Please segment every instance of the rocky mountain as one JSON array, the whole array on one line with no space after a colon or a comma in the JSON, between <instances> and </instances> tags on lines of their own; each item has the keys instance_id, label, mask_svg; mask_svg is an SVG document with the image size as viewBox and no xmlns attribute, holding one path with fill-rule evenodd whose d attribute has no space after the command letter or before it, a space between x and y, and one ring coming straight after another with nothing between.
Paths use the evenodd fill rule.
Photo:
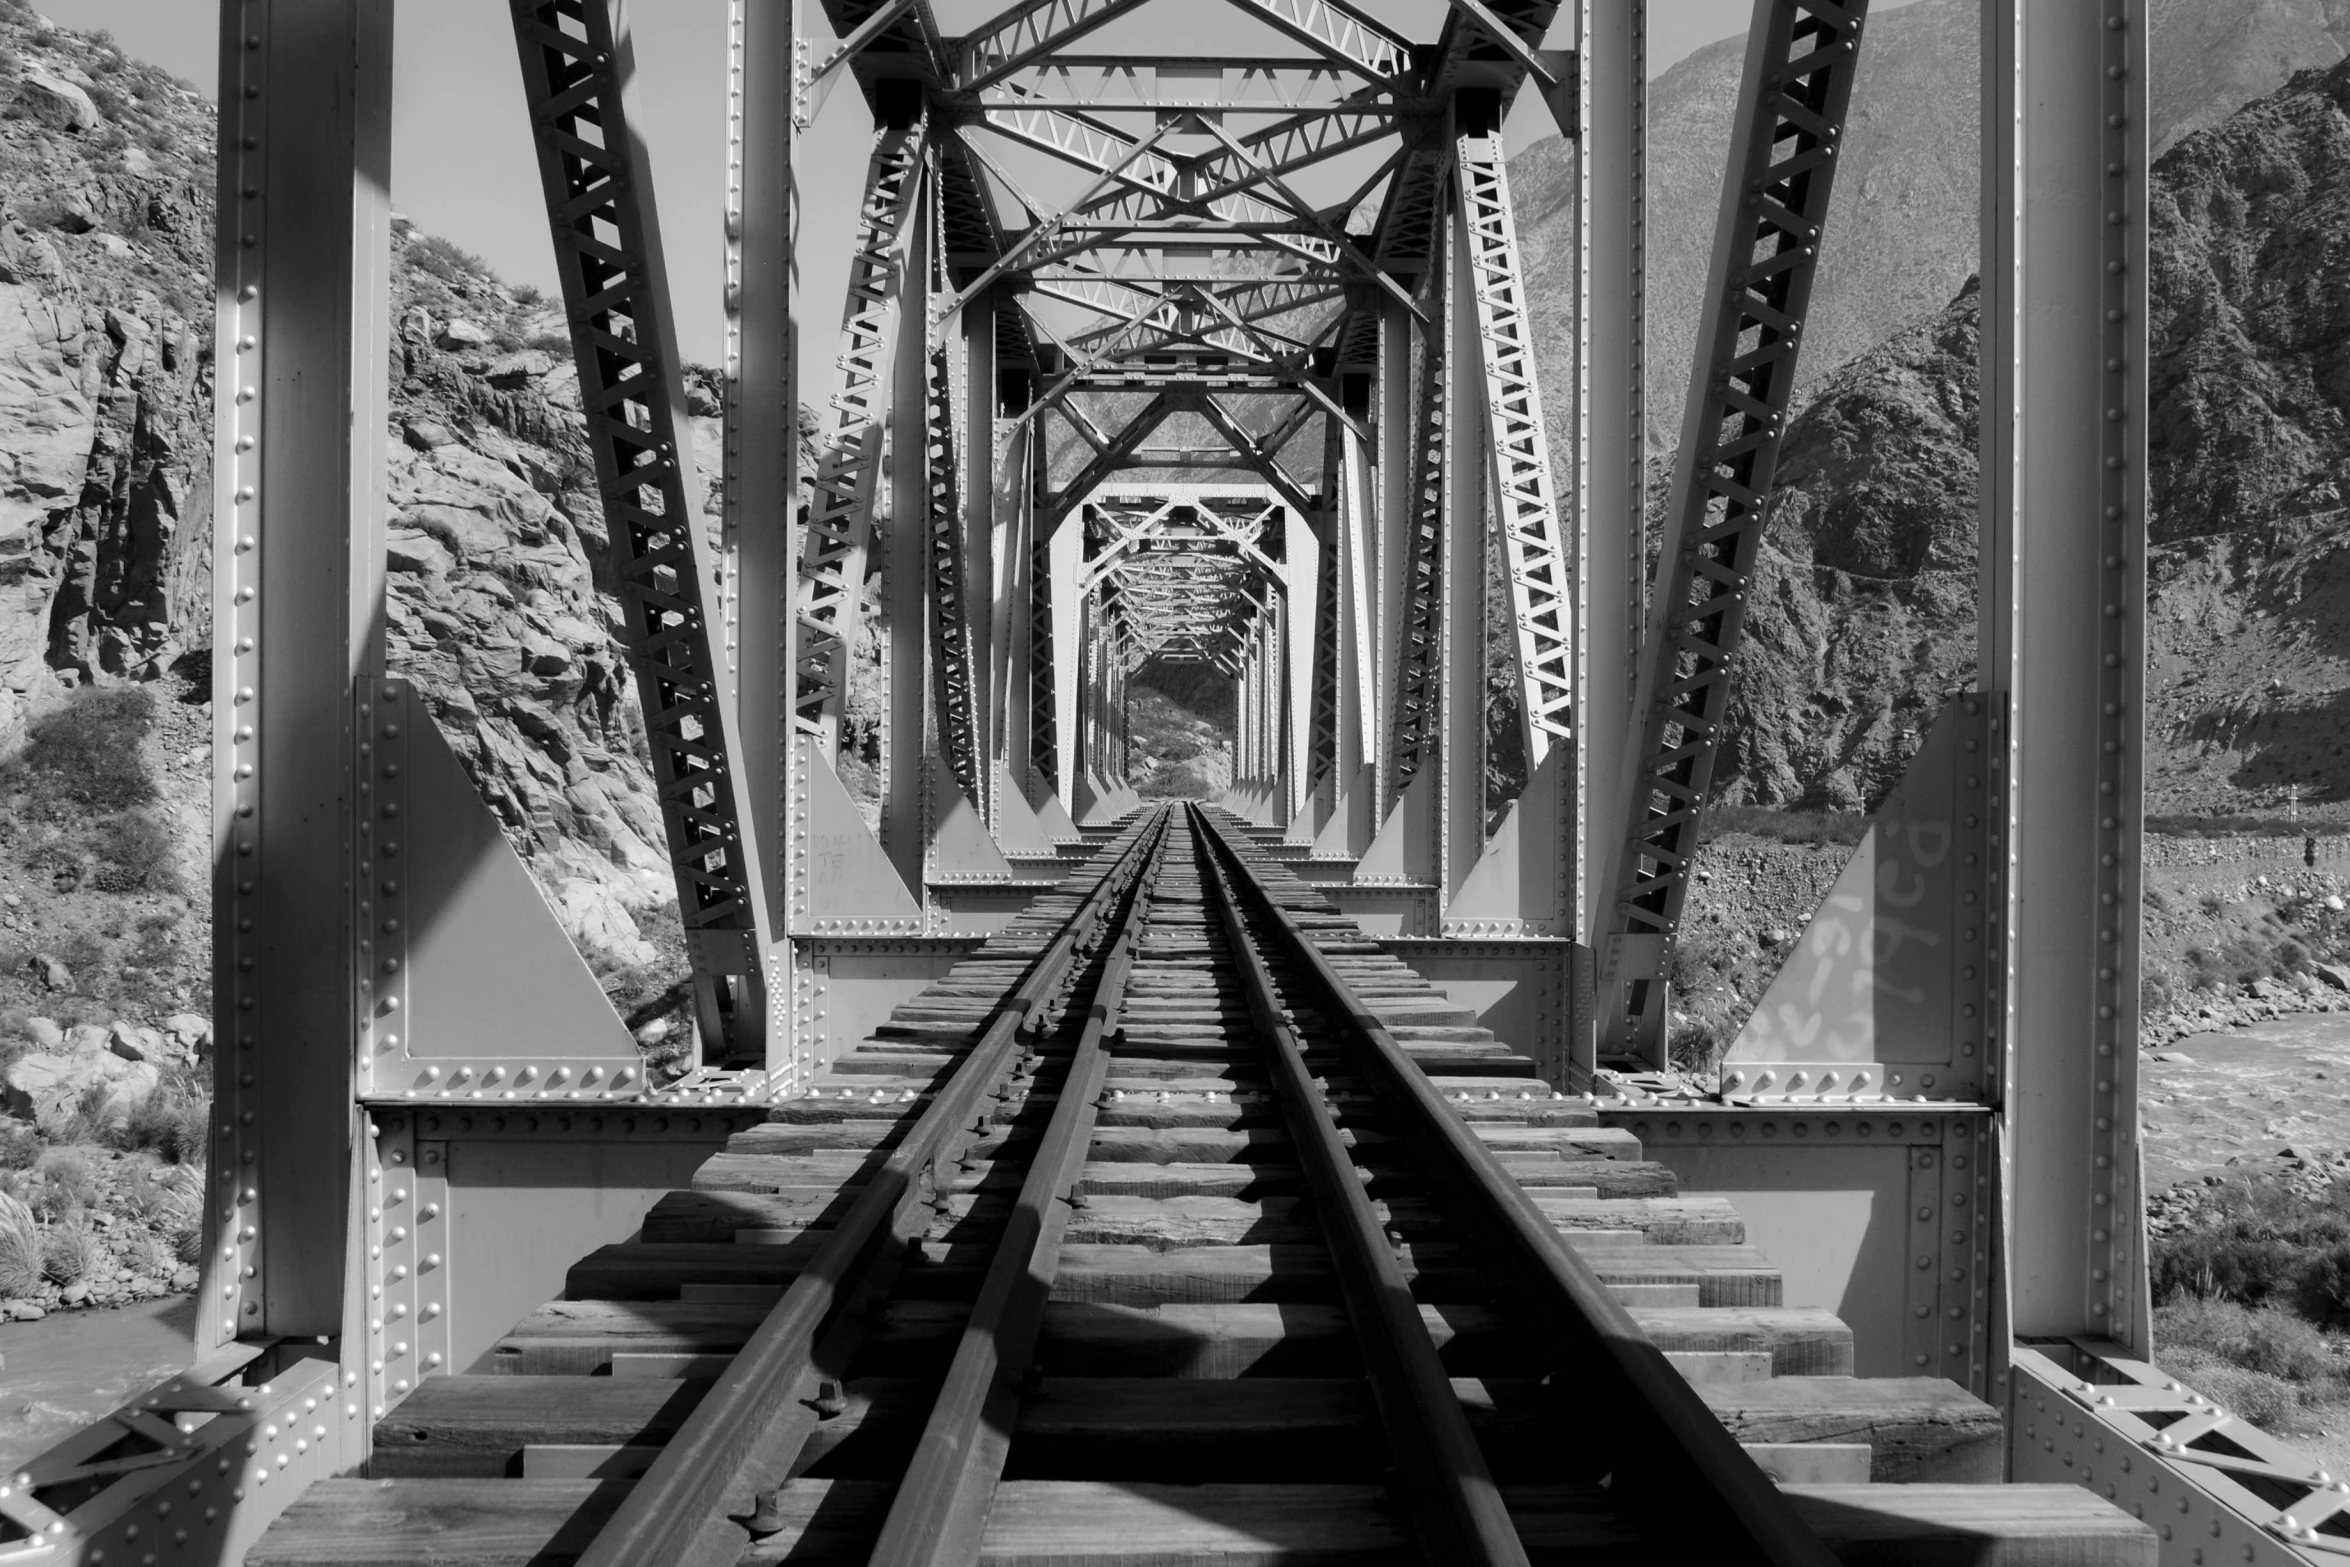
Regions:
<instances>
[{"instance_id":1,"label":"rocky mountain","mask_svg":"<svg viewBox=\"0 0 2350 1567\"><path fill-rule=\"evenodd\" d=\"M1827 374L1948 301L1977 266L1980 6L1977 0L1922 0L1875 16L1867 29L1841 172L1823 244L1814 313L1799 374L1798 398L1807 398ZM1726 150L1743 68L1744 37L1708 44L1650 83L1648 137L1648 439L1652 450L1670 450L1679 441L1701 298L1712 251ZM2153 134L2156 151L2277 89L2297 70L2338 63L2350 45L2350 0L2157 0L2152 9ZM1564 331L1572 298L1571 167L1565 142L1553 138L1530 147L1510 164L1523 241L1541 299ZM1547 384L1564 387L1563 364Z\"/></svg>"},{"instance_id":2,"label":"rocky mountain","mask_svg":"<svg viewBox=\"0 0 2350 1567\"><path fill-rule=\"evenodd\" d=\"M2248 790L2268 804L2289 790L2350 810L2350 515L2343 493L2350 474L2350 60L2296 76L2284 89L2179 142L2156 166L2151 445L2154 493L2148 725L2159 737L2149 777L2156 799L2179 811L2222 807Z\"/></svg>"},{"instance_id":3,"label":"rocky mountain","mask_svg":"<svg viewBox=\"0 0 2350 1567\"><path fill-rule=\"evenodd\" d=\"M12 1L0 4L0 745L14 743L31 712L89 684L160 679L191 707L206 700L211 488L213 111L192 88L125 56L109 39L55 27ZM454 246L394 223L389 632L390 667L415 682L564 921L625 1000L661 989L677 941L660 823L644 759L642 723L604 580L603 531L559 307L503 283ZM159 784L202 864L208 772L199 753L158 769ZM204 983L199 949L175 989ZM696 413L718 411L707 383L695 391Z\"/></svg>"},{"instance_id":4,"label":"rocky mountain","mask_svg":"<svg viewBox=\"0 0 2350 1567\"><path fill-rule=\"evenodd\" d=\"M2153 168L2148 808L2161 815L2275 809L2296 798L2325 815L2350 815L2350 509L2350 242L2350 61L2297 75L2279 91L2178 142ZM1893 779L1940 694L1972 679L1976 505L1976 296L1970 285L1950 305L1828 375L1790 430L1775 520L1758 577L1748 636L1762 656L1741 661L1726 760L1731 799L1851 806L1872 802Z\"/></svg>"}]
</instances>

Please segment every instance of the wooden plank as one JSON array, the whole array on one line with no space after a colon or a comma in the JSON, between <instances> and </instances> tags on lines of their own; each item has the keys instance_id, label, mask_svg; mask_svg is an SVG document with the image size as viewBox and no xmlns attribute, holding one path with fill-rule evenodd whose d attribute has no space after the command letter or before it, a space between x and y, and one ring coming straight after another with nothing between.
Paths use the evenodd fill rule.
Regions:
<instances>
[{"instance_id":1,"label":"wooden plank","mask_svg":"<svg viewBox=\"0 0 2350 1567\"><path fill-rule=\"evenodd\" d=\"M402 1480L327 1479L311 1483L245 1553L246 1567L549 1567L574 1560L617 1507L630 1482L581 1480L519 1481L476 1479Z\"/></svg>"},{"instance_id":2,"label":"wooden plank","mask_svg":"<svg viewBox=\"0 0 2350 1567\"><path fill-rule=\"evenodd\" d=\"M1000 1487L977 1558L983 1567L1292 1567L1376 1562L1397 1567L1421 1559L1405 1517L1384 1488L1371 1485L1173 1485L1157 1483L1012 1480ZM887 1501L883 1483L796 1481L779 1498L786 1529L755 1544L743 1564L861 1561ZM1511 1494L1512 1515L1541 1543L1542 1559L1571 1555L1580 1567L1629 1567L1655 1561L1662 1542L1643 1539L1597 1488L1553 1487Z\"/></svg>"},{"instance_id":3,"label":"wooden plank","mask_svg":"<svg viewBox=\"0 0 2350 1567\"><path fill-rule=\"evenodd\" d=\"M1773 1443L1866 1442L1874 1453L1869 1479L1893 1483L1929 1482L1995 1484L2003 1478L2005 1462L2004 1424L1999 1412L1951 1382L1933 1377L1870 1379L1796 1376L1749 1384L1708 1384L1697 1390L1724 1425L1743 1441Z\"/></svg>"},{"instance_id":4,"label":"wooden plank","mask_svg":"<svg viewBox=\"0 0 2350 1567\"><path fill-rule=\"evenodd\" d=\"M2160 1546L2153 1529L2082 1487L2070 1485L1915 1485L1788 1486L1784 1490L1800 1515L1848 1567L2157 1567Z\"/></svg>"},{"instance_id":5,"label":"wooden plank","mask_svg":"<svg viewBox=\"0 0 2350 1567\"><path fill-rule=\"evenodd\" d=\"M509 1473L515 1455L530 1444L611 1446L635 1444L656 1447L668 1439L709 1387L706 1381L605 1378L585 1379L457 1375L429 1378L374 1425L372 1468L377 1477L500 1476Z\"/></svg>"},{"instance_id":6,"label":"wooden plank","mask_svg":"<svg viewBox=\"0 0 2350 1567\"><path fill-rule=\"evenodd\" d=\"M1670 1352L1767 1352L1774 1376L1851 1376L1853 1361L1853 1339L1850 1329L1830 1312L1820 1308L1631 1308L1634 1321L1658 1347Z\"/></svg>"},{"instance_id":7,"label":"wooden plank","mask_svg":"<svg viewBox=\"0 0 2350 1567\"><path fill-rule=\"evenodd\" d=\"M1869 1482L1872 1453L1867 1443L1810 1443L1806 1444L1742 1443L1742 1448L1763 1472L1781 1484L1863 1484Z\"/></svg>"},{"instance_id":8,"label":"wooden plank","mask_svg":"<svg viewBox=\"0 0 2350 1567\"><path fill-rule=\"evenodd\" d=\"M662 1450L656 1446L620 1445L554 1445L534 1444L523 1447L519 1453L520 1477L527 1480L636 1479L648 1469Z\"/></svg>"},{"instance_id":9,"label":"wooden plank","mask_svg":"<svg viewBox=\"0 0 2350 1567\"><path fill-rule=\"evenodd\" d=\"M1691 1383L1744 1383L1768 1380L1772 1375L1772 1355L1766 1351L1666 1351L1666 1359Z\"/></svg>"},{"instance_id":10,"label":"wooden plank","mask_svg":"<svg viewBox=\"0 0 2350 1567\"><path fill-rule=\"evenodd\" d=\"M1607 1286L1618 1303L1628 1308L1694 1308L1700 1304L1700 1288L1695 1283L1612 1283Z\"/></svg>"}]
</instances>

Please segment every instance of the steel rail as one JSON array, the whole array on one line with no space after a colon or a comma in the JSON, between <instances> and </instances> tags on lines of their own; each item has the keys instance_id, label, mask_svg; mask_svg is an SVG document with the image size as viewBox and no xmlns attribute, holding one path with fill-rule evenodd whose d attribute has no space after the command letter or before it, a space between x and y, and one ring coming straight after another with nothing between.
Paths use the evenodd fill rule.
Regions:
<instances>
[{"instance_id":1,"label":"steel rail","mask_svg":"<svg viewBox=\"0 0 2350 1567\"><path fill-rule=\"evenodd\" d=\"M1225 931L1296 1155L1326 1239L1383 1428L1425 1557L1438 1563L1526 1564L1529 1559L1426 1328L1421 1311L1304 1055L1304 1045L1248 929L1234 880L1254 880L1194 807L1186 807L1206 854L1211 901Z\"/></svg>"},{"instance_id":2,"label":"steel rail","mask_svg":"<svg viewBox=\"0 0 2350 1567\"><path fill-rule=\"evenodd\" d=\"M1114 904L1147 863L1151 823L1134 827L1131 841L995 1009L954 1073L846 1212L825 1242L579 1558L579 1567L689 1567L737 1560L746 1533L729 1514L774 1477L744 1472L773 1456L770 1431L797 1409L817 1338L875 1263L891 1255L907 1210L925 1199L939 1165L955 1158L987 1093L1010 1071L1023 1036L1031 1033Z\"/></svg>"},{"instance_id":3,"label":"steel rail","mask_svg":"<svg viewBox=\"0 0 2350 1567\"><path fill-rule=\"evenodd\" d=\"M1625 1437L1624 1452L1638 1467L1617 1469L1619 1481L1641 1476L1670 1492L1685 1546L1697 1560L1769 1563L1773 1567L1834 1567L1836 1559L1526 1193L1290 915L1254 876L1222 827L1201 813L1209 840L1243 874L1235 878L1284 952L1318 993L1325 1017L1346 1037L1349 1057L1397 1116L1422 1167L1431 1169L1516 1287L1515 1294L1543 1335L1552 1377L1572 1377L1582 1400L1611 1410Z\"/></svg>"},{"instance_id":4,"label":"steel rail","mask_svg":"<svg viewBox=\"0 0 2350 1567\"><path fill-rule=\"evenodd\" d=\"M1143 871L1135 879L1050 1118L962 1333L958 1348L869 1559L873 1567L970 1567L978 1561L989 1508L1004 1467L1021 1399L1020 1385L1041 1329L1071 1211L1083 1201L1078 1184L1088 1154L1110 1057L1104 1042L1116 1026L1136 948L1151 903L1149 887L1171 836L1172 811L1160 811L1145 832L1151 841Z\"/></svg>"}]
</instances>

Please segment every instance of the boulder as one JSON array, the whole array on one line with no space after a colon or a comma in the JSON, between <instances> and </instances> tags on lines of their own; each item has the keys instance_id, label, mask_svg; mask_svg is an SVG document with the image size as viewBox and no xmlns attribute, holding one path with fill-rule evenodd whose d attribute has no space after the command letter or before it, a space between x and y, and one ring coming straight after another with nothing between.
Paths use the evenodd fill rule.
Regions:
<instances>
[{"instance_id":1,"label":"boulder","mask_svg":"<svg viewBox=\"0 0 2350 1567\"><path fill-rule=\"evenodd\" d=\"M159 1030L118 1020L110 1028L108 1050L126 1060L168 1064L183 1061L188 1053L185 1047Z\"/></svg>"},{"instance_id":2,"label":"boulder","mask_svg":"<svg viewBox=\"0 0 2350 1567\"><path fill-rule=\"evenodd\" d=\"M409 446L420 451L428 451L455 443L456 438L446 426L434 420L419 419L403 422L402 436Z\"/></svg>"},{"instance_id":3,"label":"boulder","mask_svg":"<svg viewBox=\"0 0 2350 1567\"><path fill-rule=\"evenodd\" d=\"M64 1044L65 1054L80 1055L106 1052L111 1042L111 1029L97 1025L77 1025L66 1030Z\"/></svg>"},{"instance_id":4,"label":"boulder","mask_svg":"<svg viewBox=\"0 0 2350 1567\"><path fill-rule=\"evenodd\" d=\"M560 922L592 964L632 966L652 962L657 950L643 938L631 915L605 883L578 877L563 880L551 901Z\"/></svg>"},{"instance_id":5,"label":"boulder","mask_svg":"<svg viewBox=\"0 0 2350 1567\"><path fill-rule=\"evenodd\" d=\"M46 237L13 220L0 226L0 283L21 284L54 283L63 280L64 267L53 243Z\"/></svg>"},{"instance_id":6,"label":"boulder","mask_svg":"<svg viewBox=\"0 0 2350 1567\"><path fill-rule=\"evenodd\" d=\"M104 120L89 94L83 88L53 74L29 60L22 65L15 106L25 117L54 130L77 134L95 130Z\"/></svg>"},{"instance_id":7,"label":"boulder","mask_svg":"<svg viewBox=\"0 0 2350 1567\"><path fill-rule=\"evenodd\" d=\"M64 1041L64 1031L54 1020L40 1016L33 1016L25 1019L21 1026L24 1034L42 1049L53 1051L62 1048Z\"/></svg>"},{"instance_id":8,"label":"boulder","mask_svg":"<svg viewBox=\"0 0 2350 1567\"><path fill-rule=\"evenodd\" d=\"M191 1051L199 1051L209 1046L213 1038L213 1027L210 1018L190 1013L178 1013L166 1018L163 1024L164 1031L182 1042Z\"/></svg>"},{"instance_id":9,"label":"boulder","mask_svg":"<svg viewBox=\"0 0 2350 1567\"><path fill-rule=\"evenodd\" d=\"M554 367L555 361L549 354L535 349L524 349L498 359L489 367L488 378L493 386L503 390L519 390L533 380L547 375Z\"/></svg>"},{"instance_id":10,"label":"boulder","mask_svg":"<svg viewBox=\"0 0 2350 1567\"><path fill-rule=\"evenodd\" d=\"M445 350L456 351L484 346L491 342L490 334L481 326L468 320L457 318L444 323L435 337L436 345Z\"/></svg>"},{"instance_id":11,"label":"boulder","mask_svg":"<svg viewBox=\"0 0 2350 1567\"><path fill-rule=\"evenodd\" d=\"M101 1121L117 1126L154 1091L160 1081L160 1070L153 1062L132 1062L103 1049L73 1054L29 1053L10 1063L3 1078L8 1111L50 1130L59 1129L74 1116L94 1088L104 1090L96 1103Z\"/></svg>"},{"instance_id":12,"label":"boulder","mask_svg":"<svg viewBox=\"0 0 2350 1567\"><path fill-rule=\"evenodd\" d=\"M388 570L424 577L445 577L454 563L454 557L445 545L429 534L395 529L387 538L386 553Z\"/></svg>"},{"instance_id":13,"label":"boulder","mask_svg":"<svg viewBox=\"0 0 2350 1567\"><path fill-rule=\"evenodd\" d=\"M51 991L70 991L73 985L73 977L70 970L59 960L46 954L37 954L28 960L27 966L38 975L45 988Z\"/></svg>"},{"instance_id":14,"label":"boulder","mask_svg":"<svg viewBox=\"0 0 2350 1567\"><path fill-rule=\"evenodd\" d=\"M2321 962L2312 965L2312 971L2321 982L2341 991L2350 992L2350 965L2328 962Z\"/></svg>"},{"instance_id":15,"label":"boulder","mask_svg":"<svg viewBox=\"0 0 2350 1567\"><path fill-rule=\"evenodd\" d=\"M88 234L100 226L100 214L86 191L77 189L69 192L62 198L59 210L54 220L55 227L69 234Z\"/></svg>"}]
</instances>

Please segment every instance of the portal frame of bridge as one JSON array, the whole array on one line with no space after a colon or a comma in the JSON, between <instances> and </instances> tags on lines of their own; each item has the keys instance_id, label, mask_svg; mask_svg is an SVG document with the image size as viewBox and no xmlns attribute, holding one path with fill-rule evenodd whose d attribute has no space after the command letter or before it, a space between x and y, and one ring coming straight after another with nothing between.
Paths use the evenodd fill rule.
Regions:
<instances>
[{"instance_id":1,"label":"portal frame of bridge","mask_svg":"<svg viewBox=\"0 0 2350 1567\"><path fill-rule=\"evenodd\" d=\"M248 1538L301 1478L364 1463L368 1417L436 1369L464 1367L582 1246L627 1232L634 1209L1006 919L1130 793L1118 776L1129 652L1084 605L1085 529L1055 523L1134 471L1217 469L1208 447L1144 445L1174 415L1202 421L1312 544L1235 651L1250 739L1234 801L1352 913L1578 1088L1609 1054L1659 1064L1674 923L1625 919L1654 798L1660 632L1692 578L1643 571L1643 9L1638 5L1456 7L1431 55L1264 5L1313 60L1256 78L1295 122L1255 143L1198 118L1242 105L1179 74L1139 106L1214 142L1182 197L1296 262L1299 281L1252 284L1169 266L1155 286L1114 234L1177 186L1158 133L1113 136L1073 85L1100 66L1017 10L999 52L946 45L922 7L835 0L827 15L853 47L819 60L788 5L737 0L728 33L727 415L718 542L684 522L697 513L652 185L628 127L627 23L614 0L517 0L553 219L574 233L565 284L607 499L641 523L631 635L663 667L642 671L694 952L702 1067L660 1092L411 691L383 667L390 0L225 0L222 45L215 711L217 1106L198 1331L210 1374L272 1379L235 1422L316 1437L288 1462L222 1472L223 1539ZM1817 974L1850 982L1823 931L1874 955L1901 916L1911 863L1867 858L1936 811L1949 836L1933 928L1985 955L1946 974L1929 1062L1895 1010L1812 1011L1815 1038L1866 1027L1865 1059L1754 1037L1733 1048L1716 1102L1656 1097L1636 1079L1610 1111L1669 1162L1740 1197L1759 1240L1887 1326L1881 1350L2010 1404L2016 1430L2060 1407L2130 1437L2085 1387L2135 1385L2149 1342L2133 1092L2146 399L2146 20L2136 0L2061 8L1985 0L1982 682L1944 717L1948 748L1871 828L1852 922L1815 924ZM875 112L875 154L809 549L793 548L798 410L790 157L815 95L852 76ZM1575 142L1572 384L1538 387L1497 135L1501 105L1531 76ZM873 557L891 560L879 831L839 782L843 658ZM1504 558L1528 786L1495 820L1482 786L1486 541ZM1080 201L1015 233L972 192L1013 187L954 127L962 115L1092 174ZM1297 168L1403 130L1379 227L1350 233L1285 191ZM1858 0L1760 0L1740 126L1761 126L1794 28L1866 31ZM520 1035L482 953L525 953L542 1049ZM1803 1259L1860 1201L1897 1219L1865 1228L1871 1262ZM1021 305L1030 294L1109 313L1092 333L1051 335ZM1084 396L1144 392L1151 406L1105 431ZM1324 337L1283 336L1283 311L1339 301ZM154 1515L114 1491L86 1546ZM1053 420L1090 453L1074 485L1051 464ZM2181 1488L2217 1524L2245 1504L2200 1479ZM1303 473L1270 434L1324 421ZM1303 411L1250 423L1232 401L1281 396ZM1726 237L1756 191L1726 186ZM2018 1444L2019 1478L2059 1461ZM1701 359L1691 403L1719 395Z\"/></svg>"}]
</instances>

